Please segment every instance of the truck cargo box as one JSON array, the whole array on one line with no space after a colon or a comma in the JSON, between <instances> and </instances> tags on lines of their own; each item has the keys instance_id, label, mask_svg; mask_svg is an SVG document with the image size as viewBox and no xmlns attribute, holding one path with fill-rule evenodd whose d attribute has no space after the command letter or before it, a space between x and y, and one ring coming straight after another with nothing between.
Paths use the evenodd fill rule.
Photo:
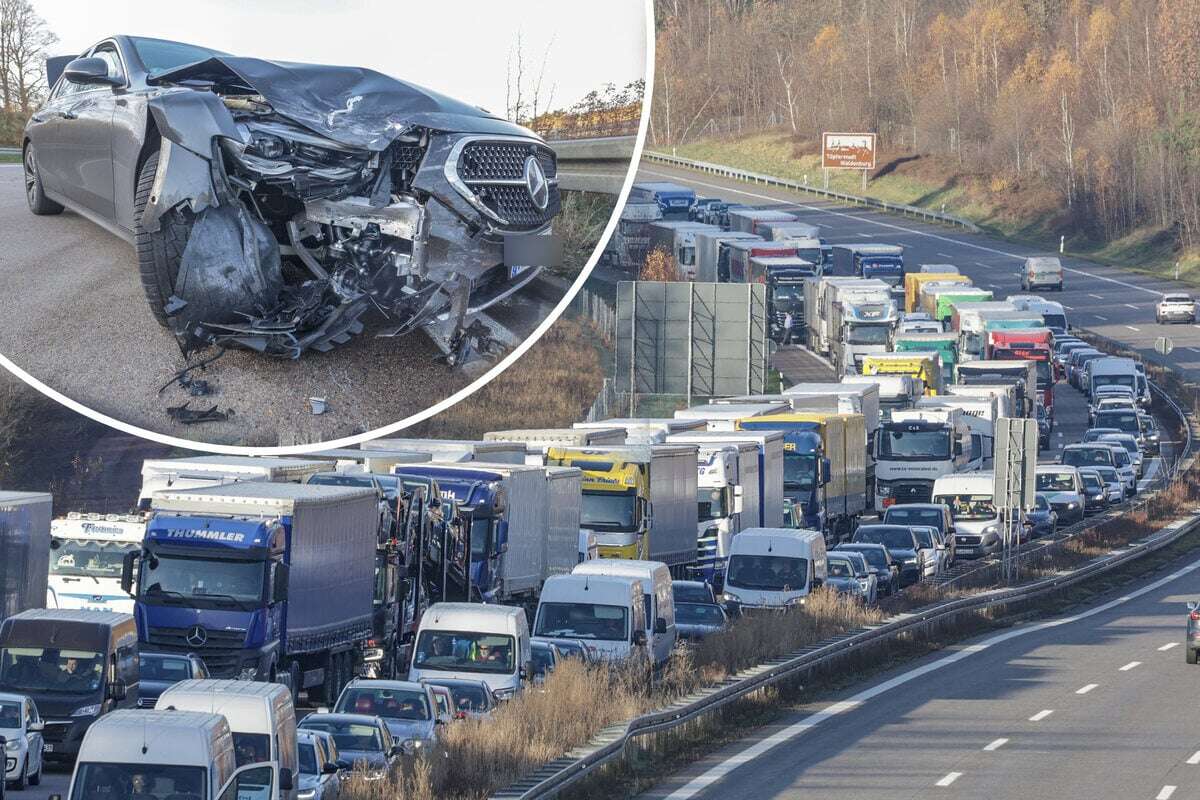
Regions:
<instances>
[{"instance_id":1,"label":"truck cargo box","mask_svg":"<svg viewBox=\"0 0 1200 800\"><path fill-rule=\"evenodd\" d=\"M484 461L492 463L524 464L525 458L525 448L518 443L489 441L461 440L389 438L373 440L363 445L364 448L380 450L397 450L429 453L436 461L448 463Z\"/></svg>"},{"instance_id":2,"label":"truck cargo box","mask_svg":"<svg viewBox=\"0 0 1200 800\"><path fill-rule=\"evenodd\" d=\"M49 565L52 510L52 494L38 492L0 491L0 620L29 609L40 609L46 606Z\"/></svg>"},{"instance_id":3,"label":"truck cargo box","mask_svg":"<svg viewBox=\"0 0 1200 800\"><path fill-rule=\"evenodd\" d=\"M741 431L731 430L694 432L673 435L667 438L669 444L707 445L729 443L743 444L750 443L756 448L758 456L757 475L759 484L758 488L759 522L744 517L742 527L781 527L783 523L783 482L784 438L782 433L771 431Z\"/></svg>"}]
</instances>

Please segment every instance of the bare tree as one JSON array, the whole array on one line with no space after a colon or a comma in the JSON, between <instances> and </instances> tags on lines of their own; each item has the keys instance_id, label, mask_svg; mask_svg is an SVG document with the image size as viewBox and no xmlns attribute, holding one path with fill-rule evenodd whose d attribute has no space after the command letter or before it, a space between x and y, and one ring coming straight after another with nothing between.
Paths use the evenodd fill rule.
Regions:
<instances>
[{"instance_id":1,"label":"bare tree","mask_svg":"<svg viewBox=\"0 0 1200 800\"><path fill-rule=\"evenodd\" d=\"M535 75L526 74L533 69L527 65L524 50L523 34L518 32L516 39L508 54L506 73L506 117L517 124L526 124L552 105L556 84L545 86L545 75L553 42L553 38L547 45Z\"/></svg>"},{"instance_id":2,"label":"bare tree","mask_svg":"<svg viewBox=\"0 0 1200 800\"><path fill-rule=\"evenodd\" d=\"M0 0L0 101L6 111L18 110L26 116L46 91L44 64L47 49L59 40L49 29L44 20L37 14L29 0Z\"/></svg>"}]
</instances>

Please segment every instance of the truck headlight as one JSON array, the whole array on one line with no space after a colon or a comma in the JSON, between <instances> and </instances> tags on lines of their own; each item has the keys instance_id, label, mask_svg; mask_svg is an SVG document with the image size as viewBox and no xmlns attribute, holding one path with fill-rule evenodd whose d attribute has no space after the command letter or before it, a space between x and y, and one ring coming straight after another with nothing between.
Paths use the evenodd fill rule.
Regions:
<instances>
[{"instance_id":1,"label":"truck headlight","mask_svg":"<svg viewBox=\"0 0 1200 800\"><path fill-rule=\"evenodd\" d=\"M878 492L881 497L891 497L893 493L893 488L889 485L881 484L877 482L877 486L876 487Z\"/></svg>"},{"instance_id":2,"label":"truck headlight","mask_svg":"<svg viewBox=\"0 0 1200 800\"><path fill-rule=\"evenodd\" d=\"M100 704L93 704L79 707L72 712L71 717L82 717L95 716L99 714L101 708Z\"/></svg>"},{"instance_id":3,"label":"truck headlight","mask_svg":"<svg viewBox=\"0 0 1200 800\"><path fill-rule=\"evenodd\" d=\"M1079 505L1077 502L1071 501L1073 502L1068 503L1068 509L1071 510L1077 509Z\"/></svg>"},{"instance_id":4,"label":"truck headlight","mask_svg":"<svg viewBox=\"0 0 1200 800\"><path fill-rule=\"evenodd\" d=\"M740 603L740 597L733 593L727 591L722 594L722 601L728 603Z\"/></svg>"}]
</instances>

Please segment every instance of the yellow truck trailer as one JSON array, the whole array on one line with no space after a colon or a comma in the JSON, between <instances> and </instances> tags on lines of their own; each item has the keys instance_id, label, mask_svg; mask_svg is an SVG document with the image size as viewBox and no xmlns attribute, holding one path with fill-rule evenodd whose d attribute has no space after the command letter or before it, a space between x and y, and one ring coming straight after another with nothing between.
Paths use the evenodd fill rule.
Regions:
<instances>
[{"instance_id":1,"label":"yellow truck trailer","mask_svg":"<svg viewBox=\"0 0 1200 800\"><path fill-rule=\"evenodd\" d=\"M906 375L920 379L924 382L926 396L935 396L943 391L943 379L940 354L932 351L916 351L899 353L869 354L863 358L862 375Z\"/></svg>"},{"instance_id":2,"label":"yellow truck trailer","mask_svg":"<svg viewBox=\"0 0 1200 800\"><path fill-rule=\"evenodd\" d=\"M971 279L967 276L956 273L909 273L904 276L905 300L905 312L913 312L919 310L920 304L920 290L923 285L938 282L963 284L969 286L973 285Z\"/></svg>"}]
</instances>

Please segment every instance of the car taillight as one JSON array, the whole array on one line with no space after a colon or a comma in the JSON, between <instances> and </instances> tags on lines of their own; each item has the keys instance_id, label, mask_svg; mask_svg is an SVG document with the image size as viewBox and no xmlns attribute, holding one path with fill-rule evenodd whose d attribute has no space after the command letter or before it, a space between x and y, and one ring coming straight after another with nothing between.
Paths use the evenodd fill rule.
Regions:
<instances>
[{"instance_id":1,"label":"car taillight","mask_svg":"<svg viewBox=\"0 0 1200 800\"><path fill-rule=\"evenodd\" d=\"M1189 613L1189 619L1193 621L1200 621L1200 610L1194 610Z\"/></svg>"},{"instance_id":2,"label":"car taillight","mask_svg":"<svg viewBox=\"0 0 1200 800\"><path fill-rule=\"evenodd\" d=\"M454 714L456 720L457 719L462 720L467 719L467 713L463 711L459 711Z\"/></svg>"}]
</instances>

